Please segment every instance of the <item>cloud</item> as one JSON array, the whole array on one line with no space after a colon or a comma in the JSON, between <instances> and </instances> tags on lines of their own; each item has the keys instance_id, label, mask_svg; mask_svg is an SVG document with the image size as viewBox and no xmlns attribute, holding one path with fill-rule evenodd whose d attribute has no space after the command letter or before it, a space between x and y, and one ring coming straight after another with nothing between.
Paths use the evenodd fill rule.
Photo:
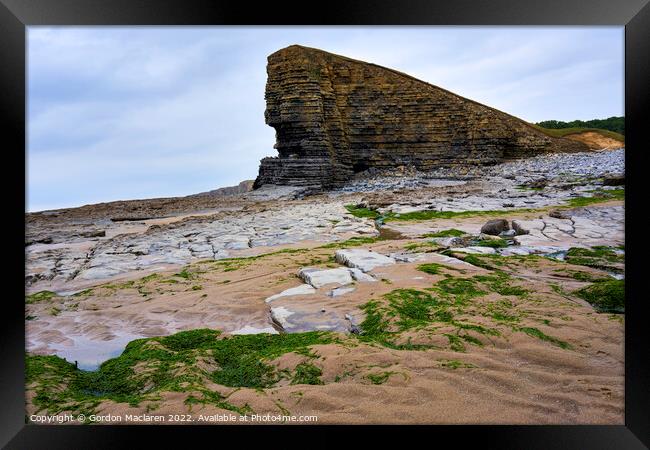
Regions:
<instances>
[{"instance_id":1,"label":"cloud","mask_svg":"<svg viewBox=\"0 0 650 450\"><path fill-rule=\"evenodd\" d=\"M401 70L447 89L531 121L554 118L564 120L604 117L623 114L623 27L599 27L225 27L29 27L28 32L28 209L32 211L121 199L185 195L255 178L261 157L274 155L274 130L263 123L267 55L295 42Z\"/></svg>"}]
</instances>

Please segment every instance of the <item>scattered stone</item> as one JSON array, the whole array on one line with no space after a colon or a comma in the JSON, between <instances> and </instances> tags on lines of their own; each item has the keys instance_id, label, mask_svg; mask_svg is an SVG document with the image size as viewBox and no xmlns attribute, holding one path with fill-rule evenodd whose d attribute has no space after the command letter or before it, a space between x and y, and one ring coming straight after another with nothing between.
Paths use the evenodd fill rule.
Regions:
<instances>
[{"instance_id":1,"label":"scattered stone","mask_svg":"<svg viewBox=\"0 0 650 450\"><path fill-rule=\"evenodd\" d=\"M510 229L510 230L503 231L500 233L499 234L500 237L512 237L516 235L517 233L518 232L514 229Z\"/></svg>"},{"instance_id":2,"label":"scattered stone","mask_svg":"<svg viewBox=\"0 0 650 450\"><path fill-rule=\"evenodd\" d=\"M572 216L571 211L563 210L553 210L548 213L549 217L560 219L571 219Z\"/></svg>"},{"instance_id":3,"label":"scattered stone","mask_svg":"<svg viewBox=\"0 0 650 450\"><path fill-rule=\"evenodd\" d=\"M603 185L608 186L621 186L625 185L625 176L626 175L623 174L619 175L615 175L607 176L603 178Z\"/></svg>"},{"instance_id":4,"label":"scattered stone","mask_svg":"<svg viewBox=\"0 0 650 450\"><path fill-rule=\"evenodd\" d=\"M305 187L268 184L257 189L246 193L241 197L259 201L277 200L288 199L294 199L298 197L306 191Z\"/></svg>"},{"instance_id":5,"label":"scattered stone","mask_svg":"<svg viewBox=\"0 0 650 450\"><path fill-rule=\"evenodd\" d=\"M281 306L279 307L275 307L271 308L271 319L277 324L285 330L290 327L290 322L289 324L288 318L294 314L294 312L287 309L287 308Z\"/></svg>"},{"instance_id":6,"label":"scattered stone","mask_svg":"<svg viewBox=\"0 0 650 450\"><path fill-rule=\"evenodd\" d=\"M27 257L26 285L30 286L45 281L59 284L87 279L98 280L160 264L183 265L199 259L221 259L230 257L239 250L248 250L252 247L271 246L275 247L306 240L328 242L344 240L352 233L362 236L374 236L378 233L371 221L349 216L337 201L282 206L274 203L265 208L256 206L247 211L237 210L211 215L188 217L170 224L142 226L140 232L121 232L126 228L134 225L94 219L108 238L93 238L81 237L82 232L98 236L97 226L76 223L76 216L84 207L71 210L75 215L75 220L40 214L27 215L26 244L36 244L38 240L49 238L46 243L63 245L26 245ZM239 199L240 205L247 202Z\"/></svg>"},{"instance_id":7,"label":"scattered stone","mask_svg":"<svg viewBox=\"0 0 650 450\"><path fill-rule=\"evenodd\" d=\"M497 236L502 232L510 229L509 222L505 219L495 219L487 222L483 225L480 231L485 234Z\"/></svg>"},{"instance_id":8,"label":"scattered stone","mask_svg":"<svg viewBox=\"0 0 650 450\"><path fill-rule=\"evenodd\" d=\"M271 308L271 319L286 332L290 333L310 331L332 331L345 332L349 331L349 325L345 319L334 312L323 312L322 309L313 310L308 306L302 307L298 305L294 305L291 310L283 307L277 307Z\"/></svg>"},{"instance_id":9,"label":"scattered stone","mask_svg":"<svg viewBox=\"0 0 650 450\"><path fill-rule=\"evenodd\" d=\"M376 267L391 265L395 264L396 262L393 258L365 249L345 249L343 250L338 250L335 255L336 261L349 267L353 268L357 268L364 272L370 271Z\"/></svg>"},{"instance_id":10,"label":"scattered stone","mask_svg":"<svg viewBox=\"0 0 650 450\"><path fill-rule=\"evenodd\" d=\"M350 273L355 281L362 282L376 282L377 280L373 277L372 276L361 271L360 269L356 268L353 268L349 269Z\"/></svg>"},{"instance_id":11,"label":"scattered stone","mask_svg":"<svg viewBox=\"0 0 650 450\"><path fill-rule=\"evenodd\" d=\"M489 247L473 246L469 246L471 247L467 247L454 249L455 252L465 253L472 254L495 254L496 252L497 251L493 248Z\"/></svg>"},{"instance_id":12,"label":"scattered stone","mask_svg":"<svg viewBox=\"0 0 650 450\"><path fill-rule=\"evenodd\" d=\"M344 295L355 291L355 287L351 286L342 286L344 287L339 287L334 289L328 293L328 296L332 297L336 297Z\"/></svg>"},{"instance_id":13,"label":"scattered stone","mask_svg":"<svg viewBox=\"0 0 650 450\"><path fill-rule=\"evenodd\" d=\"M106 234L105 230L93 230L91 231L83 232L79 235L86 238L100 237L104 237L107 235Z\"/></svg>"},{"instance_id":14,"label":"scattered stone","mask_svg":"<svg viewBox=\"0 0 650 450\"><path fill-rule=\"evenodd\" d=\"M414 262L418 260L419 259L415 256L409 254L395 253L391 253L390 256L392 258L399 262L408 263Z\"/></svg>"},{"instance_id":15,"label":"scattered stone","mask_svg":"<svg viewBox=\"0 0 650 450\"><path fill-rule=\"evenodd\" d=\"M530 233L531 232L527 229L523 228L522 224L517 220L513 220L512 223L512 231L514 231L513 235L525 235Z\"/></svg>"},{"instance_id":16,"label":"scattered stone","mask_svg":"<svg viewBox=\"0 0 650 450\"><path fill-rule=\"evenodd\" d=\"M302 285L295 287L287 289L278 294L268 297L264 302L269 303L272 301L282 297L302 295L307 295L314 294L316 291L312 285L306 284L302 284Z\"/></svg>"},{"instance_id":17,"label":"scattered stone","mask_svg":"<svg viewBox=\"0 0 650 450\"><path fill-rule=\"evenodd\" d=\"M466 244L466 240L460 237L442 237L438 238L434 238L430 241L444 247L448 248L455 247L460 247Z\"/></svg>"},{"instance_id":18,"label":"scattered stone","mask_svg":"<svg viewBox=\"0 0 650 450\"><path fill-rule=\"evenodd\" d=\"M251 326L246 326L238 330L233 331L229 334L234 335L239 335L260 334L264 333L273 334L278 334L278 331L273 328L269 326L270 327L259 328Z\"/></svg>"},{"instance_id":19,"label":"scattered stone","mask_svg":"<svg viewBox=\"0 0 650 450\"><path fill-rule=\"evenodd\" d=\"M34 244L49 244L53 243L53 241L52 237L48 236L46 237L40 238L29 241L26 241L25 246L31 245Z\"/></svg>"},{"instance_id":20,"label":"scattered stone","mask_svg":"<svg viewBox=\"0 0 650 450\"><path fill-rule=\"evenodd\" d=\"M512 247L513 248L508 247L510 248L506 248L498 249L498 253L502 255L503 256L514 256L512 255L525 256L531 254L530 250L526 248Z\"/></svg>"},{"instance_id":21,"label":"scattered stone","mask_svg":"<svg viewBox=\"0 0 650 450\"><path fill-rule=\"evenodd\" d=\"M548 182L544 179L539 179L541 180L535 180L524 184L524 186L529 188L536 189L542 189L546 187Z\"/></svg>"},{"instance_id":22,"label":"scattered stone","mask_svg":"<svg viewBox=\"0 0 650 450\"><path fill-rule=\"evenodd\" d=\"M556 252L551 253L547 253L543 256L561 261L564 261L567 251L565 250L561 250Z\"/></svg>"},{"instance_id":23,"label":"scattered stone","mask_svg":"<svg viewBox=\"0 0 650 450\"><path fill-rule=\"evenodd\" d=\"M358 334L362 334L362 330L359 326L355 324L353 317L349 314L345 314L345 319L350 322L350 333L360 335Z\"/></svg>"},{"instance_id":24,"label":"scattered stone","mask_svg":"<svg viewBox=\"0 0 650 450\"><path fill-rule=\"evenodd\" d=\"M80 278L86 280L94 280L110 278L124 272L116 268L104 267L94 267L83 271L77 276Z\"/></svg>"},{"instance_id":25,"label":"scattered stone","mask_svg":"<svg viewBox=\"0 0 650 450\"><path fill-rule=\"evenodd\" d=\"M346 268L322 269L310 268L304 268L299 271L298 276L306 282L315 288L319 288L331 284L347 285L352 284L353 280L349 270Z\"/></svg>"}]
</instances>

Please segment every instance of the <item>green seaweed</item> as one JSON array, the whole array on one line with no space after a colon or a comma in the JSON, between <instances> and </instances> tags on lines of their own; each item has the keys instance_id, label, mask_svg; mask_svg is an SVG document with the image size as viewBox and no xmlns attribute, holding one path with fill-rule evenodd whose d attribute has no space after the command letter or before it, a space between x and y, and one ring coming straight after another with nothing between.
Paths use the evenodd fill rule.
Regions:
<instances>
[{"instance_id":1,"label":"green seaweed","mask_svg":"<svg viewBox=\"0 0 650 450\"><path fill-rule=\"evenodd\" d=\"M550 343L559 347L563 349L572 349L572 346L568 343L559 339L545 334L537 328L529 327L523 327L518 329L518 330L527 334L530 336L535 337L539 339Z\"/></svg>"},{"instance_id":2,"label":"green seaweed","mask_svg":"<svg viewBox=\"0 0 650 450\"><path fill-rule=\"evenodd\" d=\"M344 241L334 242L317 247L318 249L341 248L353 247L371 244L383 240L383 238L379 237L353 237Z\"/></svg>"},{"instance_id":3,"label":"green seaweed","mask_svg":"<svg viewBox=\"0 0 650 450\"><path fill-rule=\"evenodd\" d=\"M584 282L588 282L592 283L597 282L607 281L611 279L609 276L599 275L587 272L581 271L577 271L566 269L558 269L553 272L557 273L564 274L578 281Z\"/></svg>"},{"instance_id":4,"label":"green seaweed","mask_svg":"<svg viewBox=\"0 0 650 450\"><path fill-rule=\"evenodd\" d=\"M446 230L442 230L437 232L424 234L420 237L425 238L429 238L450 237L459 237L464 235L468 233L465 232L457 229L448 229Z\"/></svg>"},{"instance_id":5,"label":"green seaweed","mask_svg":"<svg viewBox=\"0 0 650 450\"><path fill-rule=\"evenodd\" d=\"M613 280L607 281L602 281L578 290L573 294L587 301L600 313L625 313L625 280Z\"/></svg>"},{"instance_id":6,"label":"green seaweed","mask_svg":"<svg viewBox=\"0 0 650 450\"><path fill-rule=\"evenodd\" d=\"M57 294L51 291L43 290L45 291L40 291L33 294L27 295L25 298L25 304L31 304L50 300L57 296Z\"/></svg>"},{"instance_id":7,"label":"green seaweed","mask_svg":"<svg viewBox=\"0 0 650 450\"><path fill-rule=\"evenodd\" d=\"M417 267L417 270L430 274L435 275L440 274L441 269L447 267L440 264L434 263L428 263L426 264L422 264Z\"/></svg>"},{"instance_id":8,"label":"green seaweed","mask_svg":"<svg viewBox=\"0 0 650 450\"><path fill-rule=\"evenodd\" d=\"M474 266L482 268L488 270L496 270L501 264L499 261L488 257L493 255L484 255L468 254L464 257L463 261ZM490 260L489 264L486 260Z\"/></svg>"},{"instance_id":9,"label":"green seaweed","mask_svg":"<svg viewBox=\"0 0 650 450\"><path fill-rule=\"evenodd\" d=\"M351 214L356 217L361 218L368 218L375 219L379 217L380 215L378 212L364 207L359 207L353 204L345 205L346 210Z\"/></svg>"},{"instance_id":10,"label":"green seaweed","mask_svg":"<svg viewBox=\"0 0 650 450\"><path fill-rule=\"evenodd\" d=\"M511 286L512 277L503 272L495 272L494 274L488 275L477 275L472 278L479 281L488 287L492 291L505 296L511 295L514 296L524 296L530 292L528 290L518 286Z\"/></svg>"},{"instance_id":11,"label":"green seaweed","mask_svg":"<svg viewBox=\"0 0 650 450\"><path fill-rule=\"evenodd\" d=\"M101 401L106 400L137 405L143 401L155 398L162 392L186 392L194 396L187 403L208 402L226 409L241 412L241 408L231 405L217 392L212 391L205 386L208 380L227 386L261 388L270 387L282 378L289 378L298 382L316 383L317 371L305 363L297 365L295 374L279 371L267 361L287 353L305 351L310 345L332 343L334 339L329 333L315 332L276 335L264 334L234 336L223 338L218 330L200 329L180 332L170 336L134 340L130 342L120 356L105 361L97 371L84 371L56 356L26 355L26 382L35 392L33 403L38 409L54 414L64 411L92 411ZM198 361L213 362L215 367L211 369L202 369Z\"/></svg>"},{"instance_id":12,"label":"green seaweed","mask_svg":"<svg viewBox=\"0 0 650 450\"><path fill-rule=\"evenodd\" d=\"M480 296L485 295L486 292L478 288L476 280L464 278L450 278L438 281L435 285L441 293L452 294L458 297L462 297L464 299L469 299Z\"/></svg>"},{"instance_id":13,"label":"green seaweed","mask_svg":"<svg viewBox=\"0 0 650 450\"><path fill-rule=\"evenodd\" d=\"M186 279L187 280L192 280L196 278L197 276L195 273L189 272L187 268L183 268L181 272L174 274L174 276Z\"/></svg>"},{"instance_id":14,"label":"green seaweed","mask_svg":"<svg viewBox=\"0 0 650 450\"><path fill-rule=\"evenodd\" d=\"M581 207L613 200L625 200L625 189L611 189L609 190L591 190L592 196L584 196L572 198L566 201L567 204L572 207Z\"/></svg>"},{"instance_id":15,"label":"green seaweed","mask_svg":"<svg viewBox=\"0 0 650 450\"><path fill-rule=\"evenodd\" d=\"M390 213L385 215L384 222L395 221L410 221L440 219L463 218L472 217L503 215L504 210L495 210L459 211L461 212L449 211L424 210L405 213ZM538 209L522 208L524 209L515 209L505 210L508 214L526 212L535 212L540 210Z\"/></svg>"},{"instance_id":16,"label":"green seaweed","mask_svg":"<svg viewBox=\"0 0 650 450\"><path fill-rule=\"evenodd\" d=\"M508 241L505 240L501 238L495 238L493 239L484 239L479 241L476 245L481 247L500 248L504 248L508 246Z\"/></svg>"},{"instance_id":17,"label":"green seaweed","mask_svg":"<svg viewBox=\"0 0 650 450\"><path fill-rule=\"evenodd\" d=\"M297 384L320 385L324 384L320 378L322 375L322 370L316 366L309 363L304 362L299 364L295 368L295 373L291 383L293 385Z\"/></svg>"},{"instance_id":18,"label":"green seaweed","mask_svg":"<svg viewBox=\"0 0 650 450\"><path fill-rule=\"evenodd\" d=\"M440 365L441 367L448 368L454 370L460 368L476 368L477 366L473 364L469 363L465 363L461 361L457 360L456 360L439 359Z\"/></svg>"},{"instance_id":19,"label":"green seaweed","mask_svg":"<svg viewBox=\"0 0 650 450\"><path fill-rule=\"evenodd\" d=\"M446 333L447 334L444 334L448 339L451 350L458 352L463 352L467 351L461 339L458 335Z\"/></svg>"},{"instance_id":20,"label":"green seaweed","mask_svg":"<svg viewBox=\"0 0 650 450\"><path fill-rule=\"evenodd\" d=\"M570 264L590 267L603 270L606 270L619 273L623 271L615 265L625 263L625 256L615 252L615 248L604 246L595 246L590 249L575 247L569 249L565 257L565 262Z\"/></svg>"},{"instance_id":21,"label":"green seaweed","mask_svg":"<svg viewBox=\"0 0 650 450\"><path fill-rule=\"evenodd\" d=\"M366 377L372 384L379 385L384 384L390 377L392 375L396 374L396 372L389 371L385 371L385 372L370 374L366 375Z\"/></svg>"},{"instance_id":22,"label":"green seaweed","mask_svg":"<svg viewBox=\"0 0 650 450\"><path fill-rule=\"evenodd\" d=\"M486 293L476 288L477 281L469 279L446 279L428 290L439 293L440 297L434 297L431 293L414 289L396 289L385 295L379 300L372 300L360 307L366 314L364 321L360 324L361 332L357 337L362 341L375 343L398 350L424 350L437 347L429 344L412 344L409 337L406 343L398 343L403 332L421 329L432 330L431 325L441 324L455 328L455 334L448 336L450 348L456 351L464 351L463 341L481 346L483 342L467 333L474 332L485 335L497 336L501 333L496 329L455 319L454 311L462 312L463 305L470 299Z\"/></svg>"},{"instance_id":23,"label":"green seaweed","mask_svg":"<svg viewBox=\"0 0 650 450\"><path fill-rule=\"evenodd\" d=\"M213 381L226 386L264 388L275 384L282 376L271 366L262 361L277 357L283 354L304 349L312 345L329 343L334 340L329 334L318 332L306 332L275 335L267 334L244 335L227 338L219 341L219 344L213 347L213 354L220 368L212 374Z\"/></svg>"}]
</instances>

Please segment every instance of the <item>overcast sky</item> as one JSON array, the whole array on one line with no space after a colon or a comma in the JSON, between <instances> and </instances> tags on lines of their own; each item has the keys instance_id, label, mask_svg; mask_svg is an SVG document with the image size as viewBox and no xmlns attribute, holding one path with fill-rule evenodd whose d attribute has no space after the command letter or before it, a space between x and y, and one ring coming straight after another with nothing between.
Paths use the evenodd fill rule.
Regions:
<instances>
[{"instance_id":1,"label":"overcast sky","mask_svg":"<svg viewBox=\"0 0 650 450\"><path fill-rule=\"evenodd\" d=\"M624 35L621 27L120 27L28 27L28 140L27 171L28 210L35 211L117 200L187 195L256 178L260 158L274 155L274 130L264 124L266 56L281 48L297 43L390 67L532 122L550 119L565 120L603 118L623 115L623 79Z\"/></svg>"}]
</instances>

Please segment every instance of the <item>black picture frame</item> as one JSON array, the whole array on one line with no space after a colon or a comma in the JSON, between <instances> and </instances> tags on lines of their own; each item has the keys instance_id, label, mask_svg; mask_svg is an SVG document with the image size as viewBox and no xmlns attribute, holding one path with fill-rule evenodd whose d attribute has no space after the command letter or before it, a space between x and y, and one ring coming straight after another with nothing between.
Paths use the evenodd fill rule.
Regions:
<instances>
[{"instance_id":1,"label":"black picture frame","mask_svg":"<svg viewBox=\"0 0 650 450\"><path fill-rule=\"evenodd\" d=\"M647 0L540 0L354 1L319 3L268 2L249 4L243 2L206 0L0 0L0 120L3 130L5 201L12 213L4 215L9 237L5 243L6 278L12 289L4 295L0 351L1 369L0 445L20 449L51 448L133 448L136 444L133 434L147 432L149 438L168 441L179 436L199 442L215 432L221 437L214 444L225 444L224 435L236 432L251 434L248 427L204 426L193 427L113 426L46 426L25 424L24 383L24 307L19 298L24 295L24 248L19 236L24 230L25 194L26 102L26 26L35 25L417 25L625 25L626 206L626 290L625 351L625 426L464 426L410 427L411 438L422 437L440 445L451 437L455 447L473 440L488 448L564 448L617 449L650 447L650 373L648 361L649 336L643 274L648 239L642 192L649 146L646 131L650 93L650 6ZM334 438L330 430L350 427L304 426L290 429L291 439L306 445L317 436L320 443ZM394 427L355 427L355 430L369 430L377 437L392 435L398 430ZM277 427L265 426L263 439L272 445ZM355 441L338 442L347 446Z\"/></svg>"}]
</instances>

